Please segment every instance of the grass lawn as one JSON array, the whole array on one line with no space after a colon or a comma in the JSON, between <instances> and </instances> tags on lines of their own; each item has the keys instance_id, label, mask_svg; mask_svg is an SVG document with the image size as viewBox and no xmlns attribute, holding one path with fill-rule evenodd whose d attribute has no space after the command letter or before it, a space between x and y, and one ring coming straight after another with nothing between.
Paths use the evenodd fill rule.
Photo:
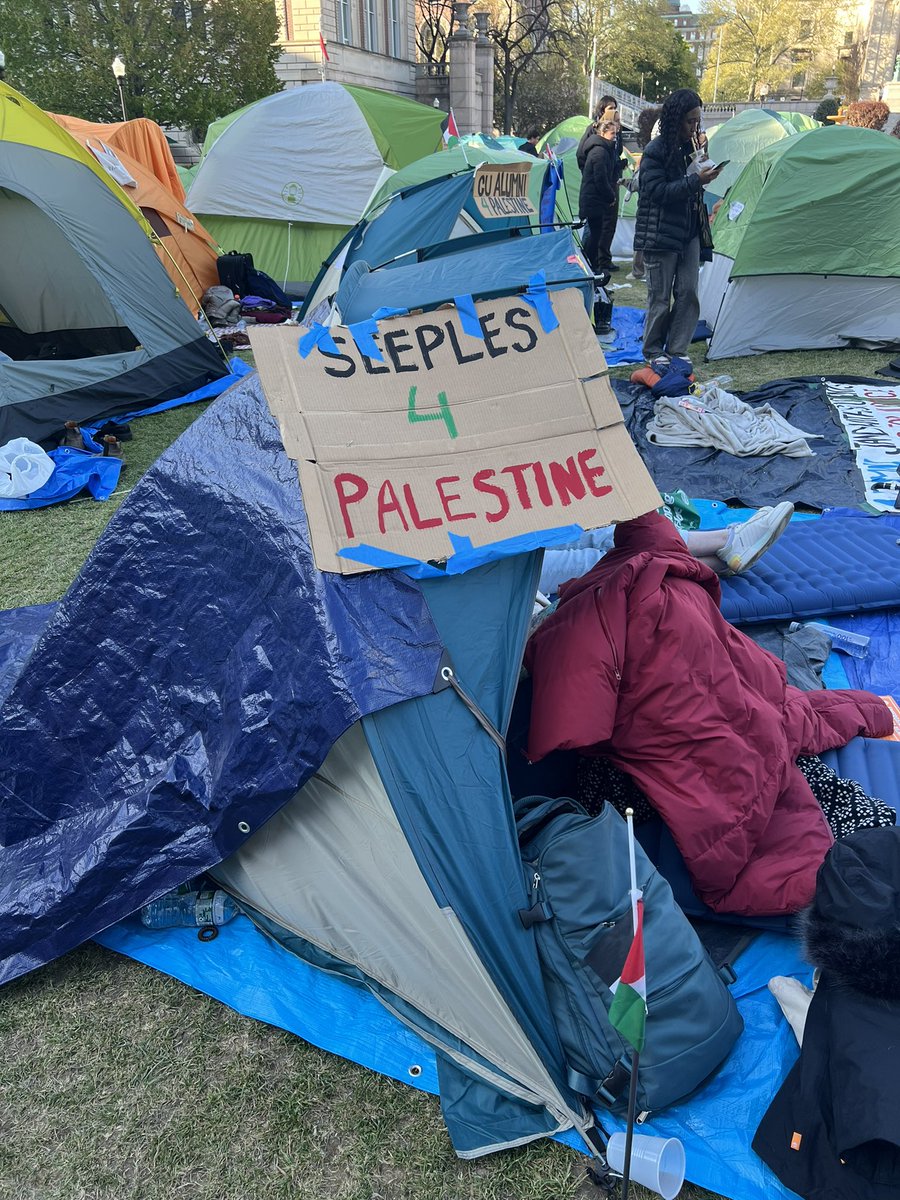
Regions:
<instances>
[{"instance_id":1,"label":"grass lawn","mask_svg":"<svg viewBox=\"0 0 900 1200\"><path fill-rule=\"evenodd\" d=\"M602 1196L584 1177L580 1157L549 1142L466 1165L453 1156L435 1100L332 1057L277 1029L252 1022L167 977L91 944L0 990L0 1197L15 1200L558 1200ZM100 533L145 469L206 407L197 405L136 421L120 491L105 505L83 499L43 511L0 514L0 608L54 601L67 589ZM846 351L770 355L708 364L699 375L731 374L734 390L746 390L772 379L798 374L874 374L885 354ZM638 285L614 293L618 304L643 304L644 289ZM686 1187L687 1200L710 1196ZM633 368L618 368L614 373L625 378Z\"/></svg>"}]
</instances>

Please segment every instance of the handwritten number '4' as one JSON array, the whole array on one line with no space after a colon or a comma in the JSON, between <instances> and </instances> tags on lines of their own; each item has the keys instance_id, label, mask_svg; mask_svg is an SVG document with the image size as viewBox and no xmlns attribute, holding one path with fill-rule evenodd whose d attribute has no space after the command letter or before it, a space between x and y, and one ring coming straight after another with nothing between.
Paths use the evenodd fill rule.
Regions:
<instances>
[{"instance_id":1,"label":"handwritten number '4'","mask_svg":"<svg viewBox=\"0 0 900 1200\"><path fill-rule=\"evenodd\" d=\"M438 395L439 412L419 413L415 409L417 386L412 386L409 393L408 404L408 420L410 424L432 421L444 421L451 439L457 438L458 432L445 393L441 391Z\"/></svg>"}]
</instances>

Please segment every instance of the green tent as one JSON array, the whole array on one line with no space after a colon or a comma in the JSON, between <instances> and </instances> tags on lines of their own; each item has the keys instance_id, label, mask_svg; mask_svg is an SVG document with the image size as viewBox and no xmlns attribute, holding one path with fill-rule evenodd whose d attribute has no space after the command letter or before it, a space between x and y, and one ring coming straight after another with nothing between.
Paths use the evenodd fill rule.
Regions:
<instances>
[{"instance_id":1,"label":"green tent","mask_svg":"<svg viewBox=\"0 0 900 1200\"><path fill-rule=\"evenodd\" d=\"M543 153L548 147L558 153L563 154L577 145L585 131L591 123L590 117L582 115L577 115L568 118L561 122L546 133L538 142L538 150Z\"/></svg>"},{"instance_id":2,"label":"green tent","mask_svg":"<svg viewBox=\"0 0 900 1200\"><path fill-rule=\"evenodd\" d=\"M875 130L842 126L796 134L766 146L753 157L732 187L713 224L714 257L701 274L701 315L715 330L710 349L710 358L775 350L846 346L853 340L888 344L896 341L900 330L900 241L896 234L896 215L900 208L900 142Z\"/></svg>"},{"instance_id":3,"label":"green tent","mask_svg":"<svg viewBox=\"0 0 900 1200\"><path fill-rule=\"evenodd\" d=\"M225 250L251 251L256 265L291 290L312 279L326 255L364 212L375 190L393 173L440 146L445 114L440 110L379 90L328 82L287 89L245 107L210 125L199 166L189 189L190 205Z\"/></svg>"},{"instance_id":4,"label":"green tent","mask_svg":"<svg viewBox=\"0 0 900 1200\"><path fill-rule=\"evenodd\" d=\"M746 165L761 149L786 138L795 136L798 131L782 114L762 108L746 110L725 122L708 130L710 157L717 162L728 160L728 164L717 178L706 189L708 194L716 198L724 197Z\"/></svg>"},{"instance_id":5,"label":"green tent","mask_svg":"<svg viewBox=\"0 0 900 1200\"><path fill-rule=\"evenodd\" d=\"M820 123L810 116L799 112L792 112L778 111L777 116L787 122L798 132L804 132L820 128Z\"/></svg>"}]
</instances>

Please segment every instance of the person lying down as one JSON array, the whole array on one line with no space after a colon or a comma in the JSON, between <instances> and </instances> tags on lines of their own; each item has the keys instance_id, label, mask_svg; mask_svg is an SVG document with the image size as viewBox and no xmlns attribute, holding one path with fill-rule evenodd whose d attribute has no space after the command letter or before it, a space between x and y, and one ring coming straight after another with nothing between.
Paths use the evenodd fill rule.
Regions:
<instances>
[{"instance_id":1,"label":"person lying down","mask_svg":"<svg viewBox=\"0 0 900 1200\"><path fill-rule=\"evenodd\" d=\"M689 552L719 575L727 576L742 573L750 569L777 540L787 527L794 512L793 504L784 502L772 507L761 508L745 522L732 524L725 529L702 531L679 531ZM586 533L577 542L570 545L545 550L539 588L544 597L556 594L563 583L590 570L613 547L614 527L607 527Z\"/></svg>"},{"instance_id":2,"label":"person lying down","mask_svg":"<svg viewBox=\"0 0 900 1200\"><path fill-rule=\"evenodd\" d=\"M793 913L812 901L817 870L834 839L826 817L796 759L847 744L855 735L882 737L892 732L892 716L880 697L856 690L804 692L787 684L785 665L727 622L720 612L720 582L715 570L692 554L673 525L656 512L615 527L614 546L586 575L561 586L559 606L536 627L526 646L525 665L534 685L527 757L534 762L561 748L605 759L630 777L667 825L687 865L697 896L717 912L750 915Z\"/></svg>"}]
</instances>

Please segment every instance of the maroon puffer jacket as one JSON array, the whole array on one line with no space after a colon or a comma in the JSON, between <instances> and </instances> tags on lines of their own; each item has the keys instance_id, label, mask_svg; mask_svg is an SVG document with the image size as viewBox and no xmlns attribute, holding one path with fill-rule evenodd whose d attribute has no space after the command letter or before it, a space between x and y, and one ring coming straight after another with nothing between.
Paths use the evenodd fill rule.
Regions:
<instances>
[{"instance_id":1,"label":"maroon puffer jacket","mask_svg":"<svg viewBox=\"0 0 900 1200\"><path fill-rule=\"evenodd\" d=\"M557 612L540 625L528 644L524 661L535 682L528 754L534 761L560 747L604 754L636 780L665 820L687 864L698 895L717 912L773 914L794 912L813 899L816 872L833 840L820 808L795 762L796 757L844 745L856 735L882 736L892 731L891 715L879 697L858 691L802 692L786 684L785 665L730 625L719 612L720 590L717 575L691 556L671 523L654 513L616 527L616 547L585 576L564 586Z\"/></svg>"}]
</instances>

